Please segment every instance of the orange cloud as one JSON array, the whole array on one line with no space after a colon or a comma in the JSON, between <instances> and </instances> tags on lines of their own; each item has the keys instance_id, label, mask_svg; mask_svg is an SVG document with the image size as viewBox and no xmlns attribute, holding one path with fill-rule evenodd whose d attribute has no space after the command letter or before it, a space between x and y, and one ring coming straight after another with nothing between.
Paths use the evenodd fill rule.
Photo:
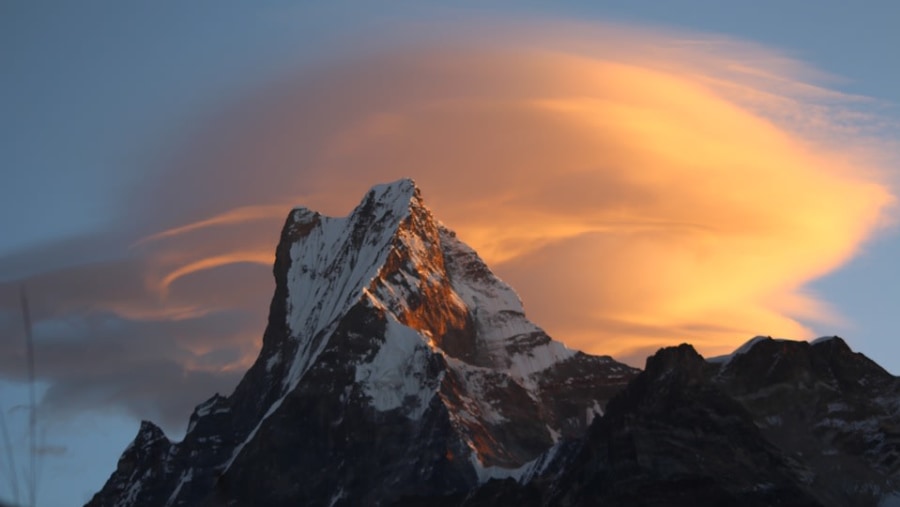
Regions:
<instances>
[{"instance_id":1,"label":"orange cloud","mask_svg":"<svg viewBox=\"0 0 900 507\"><path fill-rule=\"evenodd\" d=\"M754 334L808 338L841 319L832 308L804 290L804 285L842 266L886 222L893 198L877 143L863 134L873 116L856 107L867 99L845 95L810 81L823 76L770 50L734 41L619 31L599 42L586 35L501 36L502 42L471 49L426 48L414 53L374 56L289 81L255 100L215 150L193 152L191 162L214 169L224 185L237 185L246 195L232 211L149 237L168 240L168 269L158 282L165 289L188 274L237 262L271 263L272 255L228 228L272 211L260 202L290 200L332 214L345 214L371 184L404 176L415 178L436 214L485 257L521 295L532 318L556 338L580 349L628 357L674 342L691 341L707 354L725 353ZM214 225L218 232L203 242L217 247L197 258L181 259L178 246ZM247 166L257 177L247 181Z\"/></svg>"},{"instance_id":2,"label":"orange cloud","mask_svg":"<svg viewBox=\"0 0 900 507\"><path fill-rule=\"evenodd\" d=\"M268 266L274 262L274 252L263 252L245 251L243 252L230 252L225 254L208 257L203 258L180 267L170 272L163 277L159 283L160 290L165 294L173 283L181 278L198 272L238 263L254 263Z\"/></svg>"},{"instance_id":3,"label":"orange cloud","mask_svg":"<svg viewBox=\"0 0 900 507\"><path fill-rule=\"evenodd\" d=\"M232 225L255 221L268 220L275 218L283 218L290 206L289 204L276 205L242 206L211 217L155 233L139 240L135 245L136 246L197 231L202 229Z\"/></svg>"}]
</instances>

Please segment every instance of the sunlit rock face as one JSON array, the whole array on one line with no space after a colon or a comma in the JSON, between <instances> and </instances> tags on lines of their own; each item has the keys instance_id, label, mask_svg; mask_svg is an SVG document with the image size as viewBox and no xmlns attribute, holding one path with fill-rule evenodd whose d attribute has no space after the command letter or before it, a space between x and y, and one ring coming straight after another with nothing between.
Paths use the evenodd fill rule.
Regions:
<instances>
[{"instance_id":1,"label":"sunlit rock face","mask_svg":"<svg viewBox=\"0 0 900 507\"><path fill-rule=\"evenodd\" d=\"M493 275L477 254L434 218L411 179L373 187L350 215L334 219L300 207L289 213L277 251L274 270L276 288L260 355L231 396L216 396L196 407L183 442L171 443L155 426L146 422L105 486L88 506L173 505L389 505L403 498L440 497L465 493L495 477L519 477L559 440L580 437L614 394L623 388L638 371L604 356L591 356L564 347L527 319L515 291Z\"/></svg>"}]
</instances>

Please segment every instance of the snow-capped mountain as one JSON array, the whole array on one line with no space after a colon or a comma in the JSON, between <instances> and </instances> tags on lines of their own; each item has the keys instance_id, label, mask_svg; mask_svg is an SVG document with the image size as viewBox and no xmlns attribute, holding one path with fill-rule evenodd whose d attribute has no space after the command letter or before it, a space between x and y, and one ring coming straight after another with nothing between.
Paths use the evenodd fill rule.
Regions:
<instances>
[{"instance_id":1,"label":"snow-capped mountain","mask_svg":"<svg viewBox=\"0 0 900 507\"><path fill-rule=\"evenodd\" d=\"M433 217L411 179L374 187L348 217L332 218L301 207L289 213L275 257L276 288L259 357L230 396L214 396L194 409L184 440L172 443L157 426L145 421L109 480L88 506L268 505L380 505L465 494L493 478L534 476L556 442L581 438L593 420L638 371L604 356L592 356L566 348L528 320L516 292L493 275L476 253Z\"/></svg>"},{"instance_id":2,"label":"snow-capped mountain","mask_svg":"<svg viewBox=\"0 0 900 507\"><path fill-rule=\"evenodd\" d=\"M410 179L374 187L347 218L331 218L303 208L290 212L275 257L276 288L259 357L230 396L214 396L194 409L184 440L172 443L154 424L145 421L109 480L88 506L335 506L339 505L408 506L692 506L697 505L871 507L900 506L900 381L835 336L807 342L756 337L729 355L705 360L688 344L663 349L648 359L643 373L610 359L569 350L527 319L516 293L491 273L475 252L434 219Z\"/></svg>"}]
</instances>

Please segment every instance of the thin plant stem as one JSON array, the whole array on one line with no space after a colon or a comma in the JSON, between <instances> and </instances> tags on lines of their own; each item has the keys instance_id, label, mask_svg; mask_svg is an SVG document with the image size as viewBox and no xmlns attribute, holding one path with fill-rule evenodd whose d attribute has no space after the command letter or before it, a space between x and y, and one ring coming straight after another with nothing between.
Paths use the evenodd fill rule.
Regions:
<instances>
[{"instance_id":1,"label":"thin plant stem","mask_svg":"<svg viewBox=\"0 0 900 507\"><path fill-rule=\"evenodd\" d=\"M14 454L7 424L5 418L5 409L0 406L0 433L2 433L3 443L6 450L5 454L9 468L9 484L16 504L20 503L20 497L18 487L18 478Z\"/></svg>"},{"instance_id":2,"label":"thin plant stem","mask_svg":"<svg viewBox=\"0 0 900 507\"><path fill-rule=\"evenodd\" d=\"M36 461L37 457L37 442L36 438L37 422L37 413L35 389L35 358L31 316L25 286L21 285L20 290L23 319L25 330L27 375L29 390L29 402L30 406L29 419L29 468L27 477L30 505L34 507L37 503L36 499L38 478Z\"/></svg>"}]
</instances>

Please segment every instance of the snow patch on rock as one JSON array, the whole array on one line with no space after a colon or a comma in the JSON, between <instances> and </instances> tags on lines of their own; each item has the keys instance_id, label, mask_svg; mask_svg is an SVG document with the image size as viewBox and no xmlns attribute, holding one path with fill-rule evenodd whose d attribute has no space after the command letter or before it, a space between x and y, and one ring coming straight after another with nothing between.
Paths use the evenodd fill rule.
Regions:
<instances>
[{"instance_id":1,"label":"snow patch on rock","mask_svg":"<svg viewBox=\"0 0 900 507\"><path fill-rule=\"evenodd\" d=\"M707 358L706 361L710 363L723 364L721 365L726 366L735 358L748 352L758 343L769 340L778 341L792 341L781 338L773 338L770 336L756 336L743 344L733 352L729 354Z\"/></svg>"},{"instance_id":2,"label":"snow patch on rock","mask_svg":"<svg viewBox=\"0 0 900 507\"><path fill-rule=\"evenodd\" d=\"M355 380L361 387L375 409L382 412L405 407L407 418L418 419L422 416L435 392L434 386L430 386L428 380L428 361L433 353L423 340L423 336L416 331L398 322L391 316L386 325L385 340L370 363L356 365Z\"/></svg>"},{"instance_id":3,"label":"snow patch on rock","mask_svg":"<svg viewBox=\"0 0 900 507\"><path fill-rule=\"evenodd\" d=\"M519 348L514 346L517 338L546 334L541 329L526 318L521 300L514 290L490 271L475 251L458 239L454 233L441 226L440 233L446 268L450 278L453 291L471 312L481 345L486 348L496 366L505 369L512 375L528 385L532 375L572 356L576 353L562 344L548 339L547 343ZM514 351L507 350L511 345Z\"/></svg>"},{"instance_id":4,"label":"snow patch on rock","mask_svg":"<svg viewBox=\"0 0 900 507\"><path fill-rule=\"evenodd\" d=\"M574 356L577 352L556 341L548 341L547 343L530 348L520 353L513 354L510 358L510 363L507 369L511 375L521 380L525 387L536 388L535 374L545 370L558 363Z\"/></svg>"},{"instance_id":5,"label":"snow patch on rock","mask_svg":"<svg viewBox=\"0 0 900 507\"><path fill-rule=\"evenodd\" d=\"M179 482L167 501L166 506L168 507L173 505L176 500L178 495L185 484L189 482L193 479L193 468L188 468L180 477Z\"/></svg>"}]
</instances>

